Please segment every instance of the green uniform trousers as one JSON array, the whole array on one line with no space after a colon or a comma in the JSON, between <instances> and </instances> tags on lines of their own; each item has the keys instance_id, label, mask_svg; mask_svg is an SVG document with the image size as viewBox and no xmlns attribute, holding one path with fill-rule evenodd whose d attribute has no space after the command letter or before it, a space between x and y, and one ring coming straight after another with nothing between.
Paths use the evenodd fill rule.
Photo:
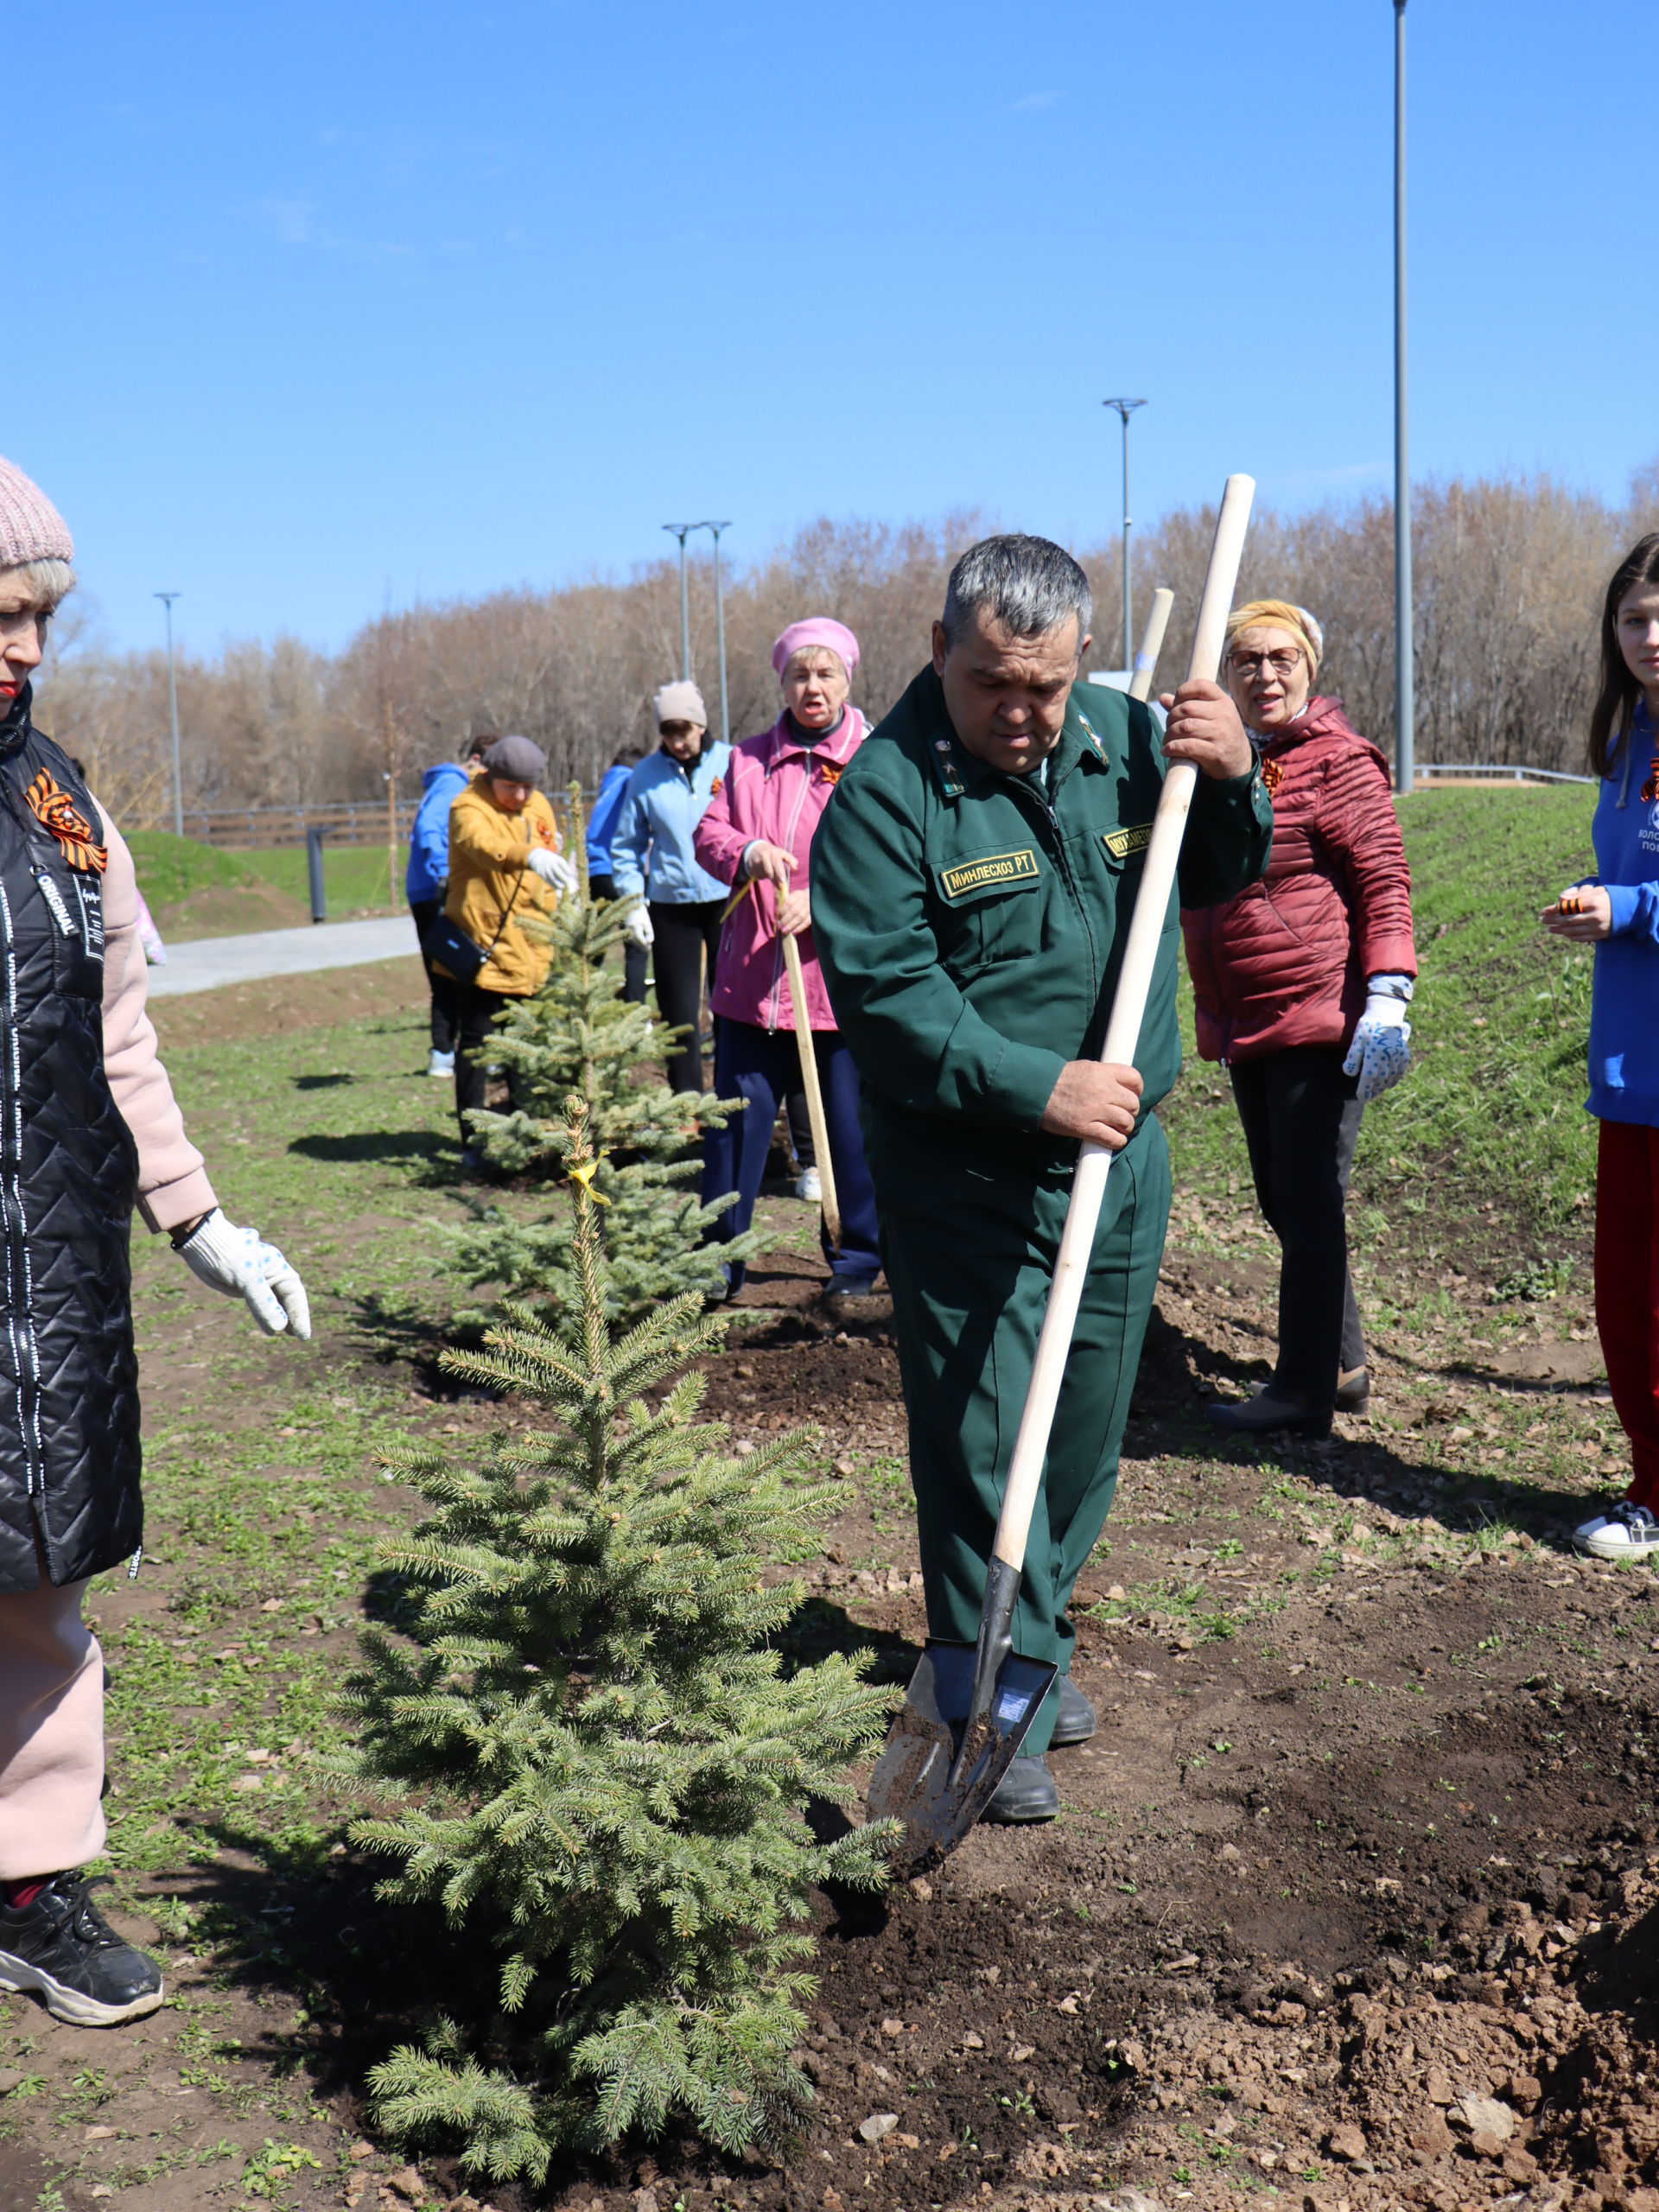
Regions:
<instances>
[{"instance_id":1,"label":"green uniform trousers","mask_svg":"<svg viewBox=\"0 0 1659 2212\"><path fill-rule=\"evenodd\" d=\"M878 1144L872 1152L906 1412L929 1632L939 1639L976 1640L995 1526L1070 1196L1071 1174L996 1165L994 1141L972 1161L950 1151L921 1164ZM1013 1643L1017 1652L1069 1671L1075 1633L1066 1613L1076 1579L1098 1538L1114 1497L1122 1434L1162 1255L1171 1192L1167 1144L1156 1116L1149 1114L1110 1167L1096 1239L1028 1541ZM1058 1698L1051 1694L1022 1747L1028 1756L1047 1749Z\"/></svg>"}]
</instances>

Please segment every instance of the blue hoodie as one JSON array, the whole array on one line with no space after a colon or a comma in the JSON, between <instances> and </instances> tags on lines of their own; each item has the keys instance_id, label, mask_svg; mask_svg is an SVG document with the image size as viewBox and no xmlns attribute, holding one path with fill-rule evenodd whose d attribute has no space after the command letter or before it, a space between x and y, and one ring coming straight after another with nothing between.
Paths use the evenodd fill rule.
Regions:
<instances>
[{"instance_id":1,"label":"blue hoodie","mask_svg":"<svg viewBox=\"0 0 1659 2212\"><path fill-rule=\"evenodd\" d=\"M618 761L605 771L588 819L586 836L587 863L589 877L611 878L614 872L610 842L632 772L630 766Z\"/></svg>"},{"instance_id":2,"label":"blue hoodie","mask_svg":"<svg viewBox=\"0 0 1659 2212\"><path fill-rule=\"evenodd\" d=\"M410 853L405 880L406 897L410 903L436 898L448 874L448 827L451 804L471 779L466 767L451 760L429 768L423 776L423 795L411 827Z\"/></svg>"},{"instance_id":3,"label":"blue hoodie","mask_svg":"<svg viewBox=\"0 0 1659 2212\"><path fill-rule=\"evenodd\" d=\"M1613 759L1610 772L1602 783L1592 827L1599 882L1609 891L1612 933L1596 948L1590 1034L1588 1111L1602 1119L1659 1127L1659 802L1639 796L1656 751L1655 728L1643 702L1638 705L1630 737Z\"/></svg>"},{"instance_id":4,"label":"blue hoodie","mask_svg":"<svg viewBox=\"0 0 1659 2212\"><path fill-rule=\"evenodd\" d=\"M731 887L706 873L696 861L693 846L696 830L727 769L732 747L722 741L708 741L699 760L683 766L659 749L632 770L611 842L616 895L620 899L640 897L668 905L727 899Z\"/></svg>"}]
</instances>

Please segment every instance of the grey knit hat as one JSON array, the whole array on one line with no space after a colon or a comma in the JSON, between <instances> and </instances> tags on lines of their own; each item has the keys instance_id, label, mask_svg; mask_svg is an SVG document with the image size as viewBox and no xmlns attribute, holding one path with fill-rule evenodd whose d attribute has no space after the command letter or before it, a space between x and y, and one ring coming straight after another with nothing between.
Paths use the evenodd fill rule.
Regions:
<instances>
[{"instance_id":1,"label":"grey knit hat","mask_svg":"<svg viewBox=\"0 0 1659 2212\"><path fill-rule=\"evenodd\" d=\"M524 735L510 734L499 738L482 756L485 772L509 781L540 785L544 780L548 767L547 757L541 748Z\"/></svg>"}]
</instances>

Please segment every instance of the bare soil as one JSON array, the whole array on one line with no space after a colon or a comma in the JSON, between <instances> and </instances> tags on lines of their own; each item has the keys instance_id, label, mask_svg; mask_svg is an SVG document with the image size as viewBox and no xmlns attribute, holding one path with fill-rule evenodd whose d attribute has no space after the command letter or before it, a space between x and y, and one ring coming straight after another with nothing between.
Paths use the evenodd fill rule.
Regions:
<instances>
[{"instance_id":1,"label":"bare soil","mask_svg":"<svg viewBox=\"0 0 1659 2212\"><path fill-rule=\"evenodd\" d=\"M542 2195L466 2183L450 2159L375 2140L359 2103L363 2071L429 2008L465 2002L480 1967L465 1941L373 1900L373 1865L340 1844L324 1855L228 1841L133 1885L122 1925L155 1942L186 1905L206 1931L168 1954L180 1998L209 2005L221 2056L204 2048L202 2015L170 2009L120 2036L59 2028L15 1999L4 2018L34 2048L3 2060L41 2085L1 2100L0 2207L191 2212L212 2203L615 2212L916 2212L942 2207L1227 2208L1259 2202L1334 2212L1495 2205L1659 2212L1659 1838L1652 1710L1659 1614L1653 1577L1577 1560L1563 1535L1616 1479L1621 1457L1584 1314L1544 1305L1535 1327L1496 1333L1484 1282L1468 1277L1450 1342L1393 1325L1376 1332L1373 1410L1319 1448L1221 1454L1201 1421L1201 1401L1265 1371L1274 1290L1242 1199L1236 1217L1171 1249L1131 1421L1116 1510L1077 1592L1077 1679L1100 1714L1094 1740L1054 1758L1066 1809L1049 1827L977 1831L941 1871L883 1901L823 1900L820 1990L802 2051L819 2101L797 2155L776 2168L669 2143L559 2172ZM742 1440L810 1421L855 1491L807 1579L793 1649L861 1648L902 1681L925 1634L891 1325L883 1300L845 1329L825 1323L810 1217L780 1194L767 1202L781 1246L754 1270L726 1352L709 1364L709 1405ZM388 1332L361 1300L327 1292L312 1392L391 1379L404 1427L463 1440L514 1412L435 1380L430 1334ZM152 1408L197 1402L220 1376L224 1419L279 1433L287 1373L273 1347L249 1360L228 1311L203 1305L145 1353ZM291 984L213 995L217 1034L299 1027L316 1002ZM155 1579L99 1599L106 1636L176 1599L165 1560ZM361 1224L409 1204L392 1147L361 1160ZM311 1649L343 1665L374 1585L319 1614ZM284 1597L259 1585L227 1598L213 1635L237 1646ZM348 1511L407 1511L368 1463L342 1491ZM305 1444L272 1441L270 1514L304 1471ZM255 2189L245 2162L274 2142L316 2159ZM160 1009L169 1039L205 1033L194 1001ZM346 1808L319 1783L312 1817L336 1834ZM228 1837L226 1806L200 1806L198 1835Z\"/></svg>"}]
</instances>

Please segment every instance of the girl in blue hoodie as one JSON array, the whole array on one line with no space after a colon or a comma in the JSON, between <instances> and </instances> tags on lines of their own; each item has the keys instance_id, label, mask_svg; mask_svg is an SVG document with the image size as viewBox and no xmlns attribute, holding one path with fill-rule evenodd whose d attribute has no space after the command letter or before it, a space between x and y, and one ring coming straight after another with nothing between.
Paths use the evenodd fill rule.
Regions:
<instances>
[{"instance_id":1,"label":"girl in blue hoodie","mask_svg":"<svg viewBox=\"0 0 1659 2212\"><path fill-rule=\"evenodd\" d=\"M1659 532L1642 538L1620 565L1606 590L1601 632L1601 685L1590 724L1588 761L1601 784L1592 830L1598 875L1567 891L1541 918L1553 935L1596 945L1589 1052L1589 1111L1599 1118L1594 1268L1598 1327L1615 1408L1630 1440L1634 1475L1625 1500L1578 1528L1573 1540L1580 1550L1600 1558L1640 1560L1659 1552Z\"/></svg>"}]
</instances>

